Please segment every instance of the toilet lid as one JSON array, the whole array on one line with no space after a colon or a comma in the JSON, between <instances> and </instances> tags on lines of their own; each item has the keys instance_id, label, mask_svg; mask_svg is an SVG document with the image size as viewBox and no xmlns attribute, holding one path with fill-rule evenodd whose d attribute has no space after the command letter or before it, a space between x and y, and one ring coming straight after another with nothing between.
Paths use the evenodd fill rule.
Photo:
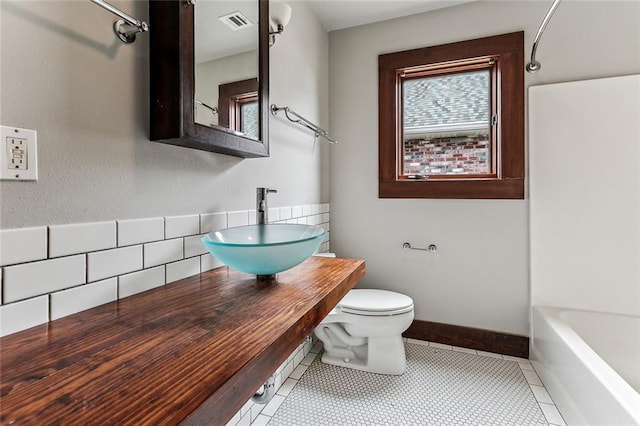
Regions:
<instances>
[{"instance_id":1,"label":"toilet lid","mask_svg":"<svg viewBox=\"0 0 640 426\"><path fill-rule=\"evenodd\" d=\"M355 289L349 291L345 297L338 304L342 311L348 313L373 316L378 315L394 315L409 312L413 309L413 300L408 296L390 291L385 290L367 289Z\"/></svg>"}]
</instances>

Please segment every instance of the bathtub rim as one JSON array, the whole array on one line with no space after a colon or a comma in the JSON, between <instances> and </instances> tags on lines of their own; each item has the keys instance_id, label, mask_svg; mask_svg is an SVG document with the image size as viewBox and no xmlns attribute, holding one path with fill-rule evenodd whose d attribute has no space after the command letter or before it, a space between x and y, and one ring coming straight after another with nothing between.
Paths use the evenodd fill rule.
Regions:
<instances>
[{"instance_id":1,"label":"bathtub rim","mask_svg":"<svg viewBox=\"0 0 640 426\"><path fill-rule=\"evenodd\" d=\"M566 345L570 347L573 355L593 376L597 381L612 397L626 414L640 424L640 394L625 380L581 338L577 332L560 318L560 313L564 311L605 314L638 318L632 315L619 314L587 310L540 305L534 305L531 309L531 355L535 365L537 363L543 367L544 373L540 375L544 382L546 374L550 374L548 366L544 365L544 357L540 356L539 348L536 342L535 320L536 310L540 317L562 341ZM580 411L580 417L585 415L577 405L575 399L571 398L569 403L554 400L559 397L557 392L566 393L563 385L560 390L555 386L558 382L559 377L547 378L548 381L554 382L554 385L545 385L550 392L556 389L556 395L551 395L562 414L562 407L572 411L576 409ZM576 415L572 412L566 414Z\"/></svg>"}]
</instances>

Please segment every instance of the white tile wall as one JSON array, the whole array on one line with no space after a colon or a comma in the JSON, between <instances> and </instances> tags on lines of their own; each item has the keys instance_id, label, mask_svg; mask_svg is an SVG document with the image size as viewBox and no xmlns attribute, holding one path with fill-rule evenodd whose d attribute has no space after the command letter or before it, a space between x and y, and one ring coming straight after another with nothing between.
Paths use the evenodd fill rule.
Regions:
<instances>
[{"instance_id":1,"label":"white tile wall","mask_svg":"<svg viewBox=\"0 0 640 426\"><path fill-rule=\"evenodd\" d=\"M77 255L76 256L66 257L11 266L4 268L3 275L3 302L8 303L32 297L49 293L82 284L86 282L85 265L85 255Z\"/></svg>"},{"instance_id":2,"label":"white tile wall","mask_svg":"<svg viewBox=\"0 0 640 426\"><path fill-rule=\"evenodd\" d=\"M0 306L0 337L41 324L48 322L49 318L49 314L48 310L49 306L48 295L38 297L6 305Z\"/></svg>"},{"instance_id":3,"label":"white tile wall","mask_svg":"<svg viewBox=\"0 0 640 426\"><path fill-rule=\"evenodd\" d=\"M114 277L109 279L81 286L51 294L51 320L53 320L85 310L100 305L117 300L117 278Z\"/></svg>"},{"instance_id":4,"label":"white tile wall","mask_svg":"<svg viewBox=\"0 0 640 426\"><path fill-rule=\"evenodd\" d=\"M255 224L255 209L245 211L224 212L140 219L0 230L0 334L8 334L111 301L223 266L221 262L207 252L200 240L201 236L211 230L244 224ZM270 209L270 222L315 223L329 231L329 204L288 207ZM329 236L320 247L320 252L329 251ZM302 211L313 214L302 219ZM293 372L293 365L289 364L287 373Z\"/></svg>"},{"instance_id":5,"label":"white tile wall","mask_svg":"<svg viewBox=\"0 0 640 426\"><path fill-rule=\"evenodd\" d=\"M222 229L227 227L227 213L211 213L207 214L200 214L200 229L203 234L205 234L214 230Z\"/></svg>"},{"instance_id":6,"label":"white tile wall","mask_svg":"<svg viewBox=\"0 0 640 426\"><path fill-rule=\"evenodd\" d=\"M165 217L165 238L169 239L174 238L198 234L200 231L200 219L199 215L185 215L179 216Z\"/></svg>"},{"instance_id":7,"label":"white tile wall","mask_svg":"<svg viewBox=\"0 0 640 426\"><path fill-rule=\"evenodd\" d=\"M201 272L205 272L216 268L224 266L224 264L218 260L218 259L213 256L209 254L205 254L200 257L201 261Z\"/></svg>"},{"instance_id":8,"label":"white tile wall","mask_svg":"<svg viewBox=\"0 0 640 426\"><path fill-rule=\"evenodd\" d=\"M195 275L199 274L201 270L200 259L199 257L195 257L172 263L168 263L166 266L166 282L169 283L185 278Z\"/></svg>"},{"instance_id":9,"label":"white tile wall","mask_svg":"<svg viewBox=\"0 0 640 426\"><path fill-rule=\"evenodd\" d=\"M291 219L292 217L292 208L290 207L281 207L280 209L279 216L280 220L284 220Z\"/></svg>"},{"instance_id":10,"label":"white tile wall","mask_svg":"<svg viewBox=\"0 0 640 426\"><path fill-rule=\"evenodd\" d=\"M118 279L118 297L122 298L126 297L161 286L165 284L165 265L150 269L144 270L121 276Z\"/></svg>"},{"instance_id":11,"label":"white tile wall","mask_svg":"<svg viewBox=\"0 0 640 426\"><path fill-rule=\"evenodd\" d=\"M168 240L145 244L144 247L144 268L147 268L183 259L183 245L184 243L182 239L174 239Z\"/></svg>"},{"instance_id":12,"label":"white tile wall","mask_svg":"<svg viewBox=\"0 0 640 426\"><path fill-rule=\"evenodd\" d=\"M268 218L270 223L272 222L276 222L280 220L280 208L269 208L268 211Z\"/></svg>"},{"instance_id":13,"label":"white tile wall","mask_svg":"<svg viewBox=\"0 0 640 426\"><path fill-rule=\"evenodd\" d=\"M47 258L47 227L34 227L32 228L24 228L18 229L0 230L0 264L1 266L31 261L41 260Z\"/></svg>"},{"instance_id":14,"label":"white tile wall","mask_svg":"<svg viewBox=\"0 0 640 426\"><path fill-rule=\"evenodd\" d=\"M128 247L96 252L88 254L88 281L90 282L142 269L143 263L143 250L141 245Z\"/></svg>"},{"instance_id":15,"label":"white tile wall","mask_svg":"<svg viewBox=\"0 0 640 426\"><path fill-rule=\"evenodd\" d=\"M201 240L202 235L198 235L190 237L184 237L184 257L187 258L208 253L207 249L203 244Z\"/></svg>"},{"instance_id":16,"label":"white tile wall","mask_svg":"<svg viewBox=\"0 0 640 426\"><path fill-rule=\"evenodd\" d=\"M118 245L119 247L161 240L164 240L164 218L152 218L125 220L118 220Z\"/></svg>"},{"instance_id":17,"label":"white tile wall","mask_svg":"<svg viewBox=\"0 0 640 426\"><path fill-rule=\"evenodd\" d=\"M227 218L227 226L232 227L248 225L249 223L249 212L245 210L246 211L237 211L229 212Z\"/></svg>"},{"instance_id":18,"label":"white tile wall","mask_svg":"<svg viewBox=\"0 0 640 426\"><path fill-rule=\"evenodd\" d=\"M49 226L49 257L57 257L99 250L112 248L116 247L116 221L111 221L107 222L100 222L77 224Z\"/></svg>"}]
</instances>

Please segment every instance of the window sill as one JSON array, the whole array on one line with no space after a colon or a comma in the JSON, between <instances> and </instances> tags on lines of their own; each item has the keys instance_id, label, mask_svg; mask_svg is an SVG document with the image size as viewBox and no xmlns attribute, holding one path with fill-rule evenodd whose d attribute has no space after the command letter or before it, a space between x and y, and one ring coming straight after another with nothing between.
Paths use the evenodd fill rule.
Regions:
<instances>
[{"instance_id":1,"label":"window sill","mask_svg":"<svg viewBox=\"0 0 640 426\"><path fill-rule=\"evenodd\" d=\"M504 178L500 179L452 180L395 180L391 181L385 180L379 180L379 198L422 198L445 199L524 199L524 178Z\"/></svg>"}]
</instances>

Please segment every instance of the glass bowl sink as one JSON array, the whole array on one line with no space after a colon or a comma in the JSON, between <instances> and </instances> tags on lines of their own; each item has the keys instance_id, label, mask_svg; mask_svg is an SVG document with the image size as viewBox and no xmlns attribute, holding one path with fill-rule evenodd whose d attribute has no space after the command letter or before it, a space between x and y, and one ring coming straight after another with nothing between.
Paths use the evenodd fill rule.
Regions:
<instances>
[{"instance_id":1,"label":"glass bowl sink","mask_svg":"<svg viewBox=\"0 0 640 426\"><path fill-rule=\"evenodd\" d=\"M272 275L291 268L301 263L316 251L324 239L326 232L323 228L317 226L297 224L268 224L266 225L253 225L234 227L211 232L201 238L203 243L210 253L227 266L242 272L264 276Z\"/></svg>"}]
</instances>

